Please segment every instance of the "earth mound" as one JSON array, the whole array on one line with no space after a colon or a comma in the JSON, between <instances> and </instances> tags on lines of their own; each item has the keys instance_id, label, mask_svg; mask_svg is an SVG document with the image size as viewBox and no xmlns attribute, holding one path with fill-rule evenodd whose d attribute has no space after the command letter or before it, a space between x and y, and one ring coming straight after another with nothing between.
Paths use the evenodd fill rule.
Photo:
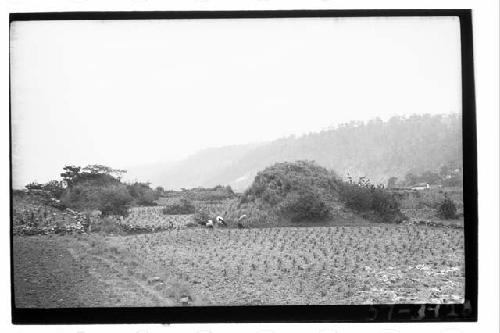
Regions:
<instances>
[{"instance_id":1,"label":"earth mound","mask_svg":"<svg viewBox=\"0 0 500 333\"><path fill-rule=\"evenodd\" d=\"M359 183L345 182L332 171L320 166L313 161L301 160L301 161L277 163L259 172L256 176L253 183L242 196L240 202L240 210L244 211L249 216L248 223L254 225L283 225L289 223L320 223L340 221L360 221L394 222L402 218L397 201L385 190L366 183Z\"/></svg>"}]
</instances>

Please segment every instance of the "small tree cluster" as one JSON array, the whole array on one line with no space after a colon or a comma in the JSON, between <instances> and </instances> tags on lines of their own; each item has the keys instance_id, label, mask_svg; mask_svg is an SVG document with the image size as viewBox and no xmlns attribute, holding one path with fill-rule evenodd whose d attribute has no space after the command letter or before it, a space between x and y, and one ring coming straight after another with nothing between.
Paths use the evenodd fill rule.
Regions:
<instances>
[{"instance_id":1,"label":"small tree cluster","mask_svg":"<svg viewBox=\"0 0 500 333\"><path fill-rule=\"evenodd\" d=\"M32 182L28 184L25 187L26 189L30 191L31 190L41 190L43 186L43 185L36 182Z\"/></svg>"},{"instance_id":2,"label":"small tree cluster","mask_svg":"<svg viewBox=\"0 0 500 333\"><path fill-rule=\"evenodd\" d=\"M61 202L67 207L83 211L96 209L101 211L103 215L127 215L128 209L135 198L130 194L127 186L120 181L120 175L126 171L113 169L109 167L101 165L89 165L83 168L76 166L64 166L64 171L61 175L66 186L60 197Z\"/></svg>"},{"instance_id":3,"label":"small tree cluster","mask_svg":"<svg viewBox=\"0 0 500 333\"><path fill-rule=\"evenodd\" d=\"M348 208L360 213L373 213L385 221L390 222L400 219L402 215L400 212L398 202L394 196L383 188L377 187L363 181L358 183L358 184L344 183L339 194L340 194L340 198Z\"/></svg>"},{"instance_id":4,"label":"small tree cluster","mask_svg":"<svg viewBox=\"0 0 500 333\"><path fill-rule=\"evenodd\" d=\"M126 216L129 207L133 200L133 198L129 193L126 186L123 184L115 184L104 186L92 186L81 184L73 186L71 189L67 189L61 198L62 203L67 207L83 211L96 209L101 211L103 215L119 215Z\"/></svg>"},{"instance_id":5,"label":"small tree cluster","mask_svg":"<svg viewBox=\"0 0 500 333\"><path fill-rule=\"evenodd\" d=\"M457 218L457 209L455 204L452 200L447 197L446 197L442 203L440 205L438 209L438 216L444 219L453 219Z\"/></svg>"}]
</instances>

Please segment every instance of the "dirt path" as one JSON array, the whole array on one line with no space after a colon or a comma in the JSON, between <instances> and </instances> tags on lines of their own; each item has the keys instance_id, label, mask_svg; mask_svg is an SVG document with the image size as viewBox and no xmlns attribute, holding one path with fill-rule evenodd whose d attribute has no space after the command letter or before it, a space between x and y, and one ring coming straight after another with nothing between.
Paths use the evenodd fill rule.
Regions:
<instances>
[{"instance_id":1,"label":"dirt path","mask_svg":"<svg viewBox=\"0 0 500 333\"><path fill-rule=\"evenodd\" d=\"M95 243L69 236L34 236L32 237L14 237L14 272L15 302L17 307L51 308L56 307L91 307L98 306L102 307L111 306L115 307L128 306L166 306L176 304L173 300L166 297L162 291L166 287L159 281L151 281L150 272L143 270L141 266L130 261L130 267L125 264L117 251L105 251Z\"/></svg>"}]
</instances>

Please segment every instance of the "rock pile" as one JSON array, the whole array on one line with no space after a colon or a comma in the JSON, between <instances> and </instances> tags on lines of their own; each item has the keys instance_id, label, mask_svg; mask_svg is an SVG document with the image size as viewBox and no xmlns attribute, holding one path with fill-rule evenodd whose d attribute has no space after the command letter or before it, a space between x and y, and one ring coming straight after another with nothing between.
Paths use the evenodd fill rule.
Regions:
<instances>
[{"instance_id":1,"label":"rock pile","mask_svg":"<svg viewBox=\"0 0 500 333\"><path fill-rule=\"evenodd\" d=\"M30 196L21 197L13 196L13 210L12 214L13 224L13 235L38 235L76 233L84 233L88 224L85 214L68 209L63 210L55 208L36 197Z\"/></svg>"}]
</instances>

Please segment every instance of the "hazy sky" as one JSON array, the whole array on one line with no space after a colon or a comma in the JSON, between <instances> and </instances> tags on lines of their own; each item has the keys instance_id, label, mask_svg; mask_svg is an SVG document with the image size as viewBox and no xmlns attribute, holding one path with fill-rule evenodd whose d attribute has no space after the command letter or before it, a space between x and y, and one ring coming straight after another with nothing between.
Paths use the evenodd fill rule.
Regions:
<instances>
[{"instance_id":1,"label":"hazy sky","mask_svg":"<svg viewBox=\"0 0 500 333\"><path fill-rule=\"evenodd\" d=\"M202 148L270 140L289 135L316 131L335 123L416 113L440 113L461 112L460 43L458 18L324 18L227 20L97 21L50 21L16 22L11 25L11 90L13 169L14 188L33 180L41 182L57 178L64 165L104 164L114 167L124 167L181 158Z\"/></svg>"}]
</instances>

